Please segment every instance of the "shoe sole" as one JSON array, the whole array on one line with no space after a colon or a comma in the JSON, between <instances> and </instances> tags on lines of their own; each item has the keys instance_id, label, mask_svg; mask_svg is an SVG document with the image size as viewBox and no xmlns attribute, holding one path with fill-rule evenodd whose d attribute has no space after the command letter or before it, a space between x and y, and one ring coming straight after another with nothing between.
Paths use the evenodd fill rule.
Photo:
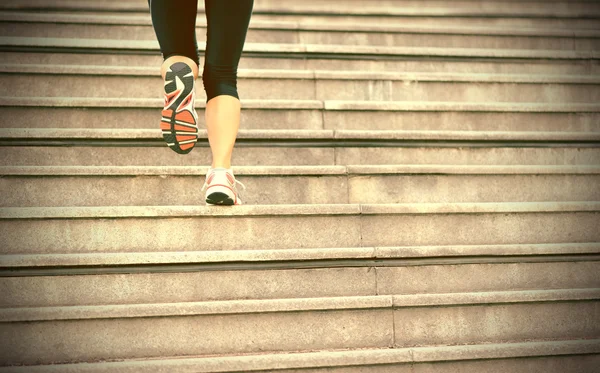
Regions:
<instances>
[{"instance_id":1,"label":"shoe sole","mask_svg":"<svg viewBox=\"0 0 600 373\"><path fill-rule=\"evenodd\" d=\"M225 193L219 192L214 192L209 194L206 198L206 202L207 204L216 205L234 205L234 201L230 196Z\"/></svg>"},{"instance_id":2,"label":"shoe sole","mask_svg":"<svg viewBox=\"0 0 600 373\"><path fill-rule=\"evenodd\" d=\"M165 107L162 112L162 117L160 125L163 135L163 139L172 150L179 154L186 154L190 152L197 142L198 136L198 130L196 121L190 110L179 108L187 106L193 98L194 82L194 78L191 68L185 63L179 62L172 65L166 75L166 81L169 81L165 86ZM184 87L177 88L177 79Z\"/></svg>"}]
</instances>

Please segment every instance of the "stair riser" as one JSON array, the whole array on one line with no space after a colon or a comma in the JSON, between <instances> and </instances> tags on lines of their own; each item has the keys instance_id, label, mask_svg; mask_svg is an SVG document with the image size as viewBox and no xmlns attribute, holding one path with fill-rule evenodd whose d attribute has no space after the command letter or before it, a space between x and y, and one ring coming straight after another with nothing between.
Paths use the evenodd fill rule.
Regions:
<instances>
[{"instance_id":1,"label":"stair riser","mask_svg":"<svg viewBox=\"0 0 600 373\"><path fill-rule=\"evenodd\" d=\"M367 365L356 367L344 367L305 369L276 370L277 373L474 373L489 372L498 373L502 372L521 373L595 373L600 363L600 355L588 355L570 356L521 358L510 358L486 360L446 361L439 361L428 363L377 365L379 366ZM147 373L140 366L140 370L135 370L130 373ZM257 373L266 373L264 370Z\"/></svg>"},{"instance_id":2,"label":"stair riser","mask_svg":"<svg viewBox=\"0 0 600 373\"><path fill-rule=\"evenodd\" d=\"M459 357L459 360L443 361L437 361L425 362L372 365L367 363L350 366L337 363L324 363L316 362L313 368L304 369L281 369L276 365L278 370L251 370L257 373L395 373L473 373L490 372L497 373L501 372L522 373L596 373L600 362L600 354L582 355L568 355L546 356L555 354L554 351L541 350L537 355L523 358L515 357L506 357L481 360L477 358L472 359ZM191 373L199 373L199 365L205 362L201 360L194 364L186 360L167 363L163 360L144 360L123 363L116 366L103 363L96 364L58 365L49 365L36 367L28 366L20 367L0 368L3 373L36 373L41 372L64 373L80 373L84 368L86 373L108 373L120 369L129 373L166 373L170 372ZM218 368L207 367L203 372L249 373L247 368L231 368L229 361L217 364ZM239 363L235 366L241 366L245 363ZM258 360L263 356L258 355Z\"/></svg>"},{"instance_id":3,"label":"stair riser","mask_svg":"<svg viewBox=\"0 0 600 373\"><path fill-rule=\"evenodd\" d=\"M266 249L297 248L300 241L305 248L340 247L367 247L409 245L439 245L592 242L600 241L600 233L597 229L599 214L594 212L550 213L505 213L382 215L271 216L204 217L100 219L0 220L0 228L5 233L0 240L5 254L117 252ZM237 233L233 235L212 235L205 232L220 232L224 227Z\"/></svg>"},{"instance_id":4,"label":"stair riser","mask_svg":"<svg viewBox=\"0 0 600 373\"><path fill-rule=\"evenodd\" d=\"M551 131L596 132L600 130L600 113L534 113L512 112L412 112L390 111L347 111L325 110L323 118L324 129L371 130L430 130L435 131L444 130L463 131L467 130L486 131Z\"/></svg>"},{"instance_id":5,"label":"stair riser","mask_svg":"<svg viewBox=\"0 0 600 373\"><path fill-rule=\"evenodd\" d=\"M364 165L375 164L479 164L483 165L524 164L582 164L597 165L600 161L600 149L594 148L570 148L566 147L546 148L504 148L500 147L478 148L386 148L366 147L364 148L344 148L336 149L335 162L340 165L360 164Z\"/></svg>"},{"instance_id":6,"label":"stair riser","mask_svg":"<svg viewBox=\"0 0 600 373\"><path fill-rule=\"evenodd\" d=\"M442 176L432 175L416 175L388 176L375 175L371 176L352 176L349 180L349 186L348 190L350 203L434 203L477 202L522 202L545 201L593 201L600 200L600 175L446 175Z\"/></svg>"},{"instance_id":7,"label":"stair riser","mask_svg":"<svg viewBox=\"0 0 600 373\"><path fill-rule=\"evenodd\" d=\"M600 232L596 232L600 214L590 213L560 213L554 214L548 213L514 214L507 213L490 215L486 214L462 215L432 215L410 216L399 215L377 216L364 216L361 222L362 236L361 242L363 246L392 246L401 244L416 245L463 243L468 244L532 243L565 242L570 239L579 242L596 242L600 237Z\"/></svg>"},{"instance_id":8,"label":"stair riser","mask_svg":"<svg viewBox=\"0 0 600 373\"><path fill-rule=\"evenodd\" d=\"M600 102L600 84L546 83L542 84L530 83L443 82L374 80L344 80L265 78L258 79L238 78L238 89L241 97L249 99L349 100L372 101L457 101L480 102L536 102L559 103L573 102L592 103ZM10 95L20 97L80 97L147 98L162 97L163 84L160 78L148 77L114 76L88 76L21 74L0 74L0 86L12 87ZM197 100L205 100L206 96L201 80L198 80L196 86Z\"/></svg>"},{"instance_id":9,"label":"stair riser","mask_svg":"<svg viewBox=\"0 0 600 373\"><path fill-rule=\"evenodd\" d=\"M315 17L332 15L337 17L349 15L362 17L366 14L371 15L420 15L459 14L492 16L515 15L534 17L555 17L559 16L574 17L581 15L597 15L599 11L597 4L592 1L558 1L554 0L546 2L544 8L540 8L539 3L535 1L516 2L512 0L496 1L486 1L483 8L479 2L465 1L454 1L450 4L444 1L438 0L425 3L414 0L371 0L363 9L357 9L354 5L342 0L331 0L323 1L309 0L299 3L292 0L282 1L266 0L254 5L253 11L255 15L282 15ZM128 14L133 12L147 14L149 9L144 2L134 3L125 3L113 1L105 1L80 3L74 4L68 1L55 1L43 0L23 4L17 1L9 1L1 7L6 10L23 9L35 9L43 6L49 11L73 10L83 12L109 12L122 11ZM204 13L205 7L201 2L196 10L200 16Z\"/></svg>"},{"instance_id":10,"label":"stair riser","mask_svg":"<svg viewBox=\"0 0 600 373\"><path fill-rule=\"evenodd\" d=\"M501 8L501 13L495 12L489 8L487 14L480 16L469 16L451 15L455 7L452 3L453 9L442 16L429 16L424 13L405 16L350 14L297 14L286 12L278 12L270 14L254 11L251 21L292 22L297 22L305 24L340 24L342 28L351 29L352 25L361 24L367 24L410 25L418 27L492 27L509 29L514 28L541 28L573 30L582 29L597 29L597 20L593 18L575 18L566 16L563 3L562 11L554 10L555 15L544 17L525 17L521 11L514 10L517 15L507 15L507 11L519 5L519 2L509 1L511 2L496 6L496 11ZM101 15L110 17L127 15L133 17L149 19L149 11L142 5L136 12L129 12L105 11L99 12L88 11L81 14L94 15ZM205 23L205 17L204 13L198 13L197 20L199 25ZM464 3L462 8L473 9L473 3ZM326 7L326 10L339 9L338 5ZM540 10L539 3L531 2L532 6ZM449 3L443 3L440 7L447 8ZM415 4L411 7L422 7L422 4ZM544 10L549 10L547 2L544 6ZM203 31L198 31L197 35L204 35ZM588 2L586 6L590 6L593 2ZM566 6L574 6L571 2ZM397 4L393 6L403 8ZM352 11L357 12L354 7ZM92 23L90 25L98 26Z\"/></svg>"},{"instance_id":11,"label":"stair riser","mask_svg":"<svg viewBox=\"0 0 600 373\"><path fill-rule=\"evenodd\" d=\"M600 113L581 113L465 112L425 112L379 111L303 109L266 109L242 108L242 129L307 129L314 130L325 129L380 130L416 130L429 131L449 130L460 131L470 130L487 131L554 131L577 132L600 132ZM0 110L4 128L86 128L90 129L125 128L144 129L155 128L159 138L160 108L115 108L90 107L86 108L42 107L11 107L3 106ZM204 127L204 109L197 109L199 124Z\"/></svg>"},{"instance_id":12,"label":"stair riser","mask_svg":"<svg viewBox=\"0 0 600 373\"><path fill-rule=\"evenodd\" d=\"M370 23L381 24L404 25L408 24L423 27L433 26L438 27L486 27L515 28L543 28L572 30L581 29L597 29L597 19L572 19L564 17L554 17L538 18L501 16L493 17L476 17L447 16L439 17L419 16L419 15L407 17L399 16L357 16L351 15L329 16L322 15L318 16L310 15L278 14L269 15L267 14L253 14L252 20L279 21L290 21L325 24L330 23L355 24ZM144 13L134 13L140 15Z\"/></svg>"},{"instance_id":13,"label":"stair riser","mask_svg":"<svg viewBox=\"0 0 600 373\"><path fill-rule=\"evenodd\" d=\"M526 304L462 306L446 307L427 307L401 308L394 311L396 347L405 347L446 344L492 343L502 341L519 341L537 339L564 339L593 338L600 335L600 326L597 322L600 318L600 302L580 302L574 303L558 302L551 304Z\"/></svg>"},{"instance_id":14,"label":"stair riser","mask_svg":"<svg viewBox=\"0 0 600 373\"><path fill-rule=\"evenodd\" d=\"M322 269L204 271L178 273L145 273L137 274L31 277L0 277L0 288L7 296L0 300L0 307L41 306L159 303L251 299L307 298L314 297L377 295L374 268L326 268Z\"/></svg>"},{"instance_id":15,"label":"stair riser","mask_svg":"<svg viewBox=\"0 0 600 373\"><path fill-rule=\"evenodd\" d=\"M4 364L19 363L43 363L67 361L85 361L109 358L138 358L156 356L171 356L269 351L281 351L338 348L381 347L392 346L392 309L373 310L314 312L303 312L172 317L46 322L0 324L0 332L4 337L0 343L0 359Z\"/></svg>"},{"instance_id":16,"label":"stair riser","mask_svg":"<svg viewBox=\"0 0 600 373\"><path fill-rule=\"evenodd\" d=\"M598 14L599 6L593 1L550 0L545 2L545 7L540 10L539 3L530 0L515 2L511 0L488 0L484 1L458 0L447 1L439 0L434 0L424 3L418 0L369 0L368 6L364 7L367 14L391 13L396 14L401 14L403 9L418 9L425 13L438 11L441 9L449 12L469 10L476 13L480 12L486 14L509 14L513 12L528 14L554 14L558 13L565 14ZM307 12L319 14L362 14L353 4L343 0L309 0L303 3L299 3L292 0L264 0L254 8L257 13L261 14L278 12L286 14L303 14ZM98 5L98 9L106 9L107 5ZM205 9L200 5L199 10ZM139 9L144 9L142 4Z\"/></svg>"},{"instance_id":17,"label":"stair riser","mask_svg":"<svg viewBox=\"0 0 600 373\"><path fill-rule=\"evenodd\" d=\"M568 61L562 60L541 60L511 61L502 60L474 61L467 59L459 59L449 60L432 58L422 59L413 58L393 59L383 57L379 59L349 58L330 59L318 58L297 58L280 56L276 58L243 56L240 62L240 69L336 70L389 71L435 72L478 73L533 74L600 74L600 65L597 61L581 60ZM71 65L99 65L156 67L157 71L162 62L162 58L156 54L124 54L106 53L100 54L63 53L58 50L50 53L36 52L0 52L0 64L48 64Z\"/></svg>"},{"instance_id":18,"label":"stair riser","mask_svg":"<svg viewBox=\"0 0 600 373\"><path fill-rule=\"evenodd\" d=\"M461 148L457 147L441 148L437 147L395 148L337 148L325 147L321 148L301 147L244 147L236 146L232 157L234 166L248 165L252 166L301 165L363 165L404 164L507 165L598 165L600 161L600 148L561 147L545 148L519 148L505 147ZM164 147L110 147L0 147L0 166L36 165L41 166L63 165L98 166L175 166L208 165L212 162L209 147L198 147L184 157Z\"/></svg>"},{"instance_id":19,"label":"stair riser","mask_svg":"<svg viewBox=\"0 0 600 373\"><path fill-rule=\"evenodd\" d=\"M183 157L167 148L166 143L164 147L20 147L0 147L0 164L4 166L45 164L64 165L86 164L93 165L190 165L209 165L212 161L209 147L197 147L190 153ZM232 161L237 165L333 165L335 149L330 147L318 148L267 147L237 147L233 154ZM600 158L600 149L591 156Z\"/></svg>"},{"instance_id":20,"label":"stair riser","mask_svg":"<svg viewBox=\"0 0 600 373\"><path fill-rule=\"evenodd\" d=\"M461 264L458 259L455 264L394 267L333 268L311 269L223 271L207 271L176 273L151 273L18 277L0 277L0 288L4 296L0 301L0 307L34 307L153 303L165 303L251 299L267 299L408 294L495 291L508 291L518 289L547 289L592 288L600 286L600 279L595 274L600 271L600 261L585 262L497 263Z\"/></svg>"},{"instance_id":21,"label":"stair riser","mask_svg":"<svg viewBox=\"0 0 600 373\"><path fill-rule=\"evenodd\" d=\"M16 363L51 363L161 356L175 356L254 352L348 348L454 344L598 337L600 330L597 322L600 309L598 302L526 303L490 305L401 308L395 310L387 309L287 312L258 314L206 315L140 318L100 319L70 321L18 322L0 324L0 330L5 337L0 342L0 359L7 364Z\"/></svg>"},{"instance_id":22,"label":"stair riser","mask_svg":"<svg viewBox=\"0 0 600 373\"><path fill-rule=\"evenodd\" d=\"M399 175L333 176L237 176L247 186L247 191L239 190L245 204L317 204L340 203L434 203L457 202L523 202L546 201L600 201L600 175ZM97 206L204 205L204 193L200 192L205 179L203 175L191 176L134 176L51 176L29 177L7 176L0 178L0 187L4 192L0 207L53 206Z\"/></svg>"},{"instance_id":23,"label":"stair riser","mask_svg":"<svg viewBox=\"0 0 600 373\"><path fill-rule=\"evenodd\" d=\"M245 42L252 43L311 44L360 45L373 45L419 47L488 48L519 49L589 50L597 50L600 46L600 38L570 37L510 36L480 35L446 35L439 33L426 34L420 33L416 34L384 32L359 32L351 30L351 25L341 25L338 31L326 31L267 29L258 29L250 28ZM15 37L89 38L96 39L131 40L155 40L156 36L152 26L130 25L93 25L9 22L0 22L0 35ZM200 27L196 30L197 35L206 35L206 28Z\"/></svg>"},{"instance_id":24,"label":"stair riser","mask_svg":"<svg viewBox=\"0 0 600 373\"><path fill-rule=\"evenodd\" d=\"M338 16L372 14L377 15L384 14L400 15L405 13L412 14L419 10L416 14L436 14L440 13L459 14L483 14L487 16L514 14L522 14L532 17L561 15L572 17L582 14L598 14L598 6L592 1L561 1L553 0L545 3L545 7L541 9L536 1L530 1L517 2L510 0L486 1L483 8L479 2L465 1L452 1L451 5L447 2L439 0L424 3L414 0L391 1L387 0L371 0L362 12L346 1L340 0L314 1L307 1L300 3L290 0L284 1L266 0L255 5L253 10L256 15L263 15L270 16L274 15L307 16L311 17L327 15ZM2 10L25 9L35 9L41 5L50 11L73 10L83 12L112 12L121 10L128 14L132 12L139 13L148 13L148 6L142 2L138 3L121 3L114 1L104 1L79 4L75 5L68 1L50 1L46 0L24 4L13 1L3 6ZM199 15L204 14L205 6L200 3L197 9Z\"/></svg>"}]
</instances>

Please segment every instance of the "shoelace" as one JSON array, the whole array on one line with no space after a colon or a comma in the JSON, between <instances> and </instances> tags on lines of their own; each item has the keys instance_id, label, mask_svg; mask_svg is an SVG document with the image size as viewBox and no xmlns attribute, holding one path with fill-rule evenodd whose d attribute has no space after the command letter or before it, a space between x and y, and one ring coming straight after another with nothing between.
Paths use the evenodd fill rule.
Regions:
<instances>
[{"instance_id":1,"label":"shoelace","mask_svg":"<svg viewBox=\"0 0 600 373\"><path fill-rule=\"evenodd\" d=\"M235 183L233 184L237 184L241 185L244 191L246 190L246 186L241 182L235 178L235 176L234 175L234 179ZM204 192L208 186L208 182L207 184L206 180L201 190L201 192ZM207 178L208 180L208 176L207 174Z\"/></svg>"}]
</instances>

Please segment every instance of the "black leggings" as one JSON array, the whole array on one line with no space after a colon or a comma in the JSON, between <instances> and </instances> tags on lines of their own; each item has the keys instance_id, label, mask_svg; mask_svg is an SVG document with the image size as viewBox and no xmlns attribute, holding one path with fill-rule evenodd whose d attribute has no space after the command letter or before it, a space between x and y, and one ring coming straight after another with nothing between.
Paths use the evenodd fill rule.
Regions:
<instances>
[{"instance_id":1,"label":"black leggings","mask_svg":"<svg viewBox=\"0 0 600 373\"><path fill-rule=\"evenodd\" d=\"M253 0L205 0L205 10L207 21L207 36L204 66L202 77L208 101L214 97L221 95L227 95L239 98L237 90L237 70L245 40L253 5ZM158 40L164 60L175 55L185 56L193 60L199 66L199 57L195 30L197 10L197 0L148 0L154 29Z\"/></svg>"}]
</instances>

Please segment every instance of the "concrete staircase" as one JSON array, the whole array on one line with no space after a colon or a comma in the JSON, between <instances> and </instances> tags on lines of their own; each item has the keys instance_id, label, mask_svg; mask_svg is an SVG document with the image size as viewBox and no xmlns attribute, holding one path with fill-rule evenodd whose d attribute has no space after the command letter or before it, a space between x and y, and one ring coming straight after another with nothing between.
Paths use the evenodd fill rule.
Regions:
<instances>
[{"instance_id":1,"label":"concrete staircase","mask_svg":"<svg viewBox=\"0 0 600 373\"><path fill-rule=\"evenodd\" d=\"M448 372L598 372L600 352L600 1L422 0L257 0L239 76L244 119L234 155L234 173L247 185L243 207L205 207L200 190L211 154L205 140L188 156L177 155L164 145L157 123L161 102L160 57L144 0L8 0L0 3L0 189L0 372L277 372L281 373ZM204 92L199 84L198 113L203 118ZM198 15L198 37L203 41L204 16Z\"/></svg>"}]
</instances>

